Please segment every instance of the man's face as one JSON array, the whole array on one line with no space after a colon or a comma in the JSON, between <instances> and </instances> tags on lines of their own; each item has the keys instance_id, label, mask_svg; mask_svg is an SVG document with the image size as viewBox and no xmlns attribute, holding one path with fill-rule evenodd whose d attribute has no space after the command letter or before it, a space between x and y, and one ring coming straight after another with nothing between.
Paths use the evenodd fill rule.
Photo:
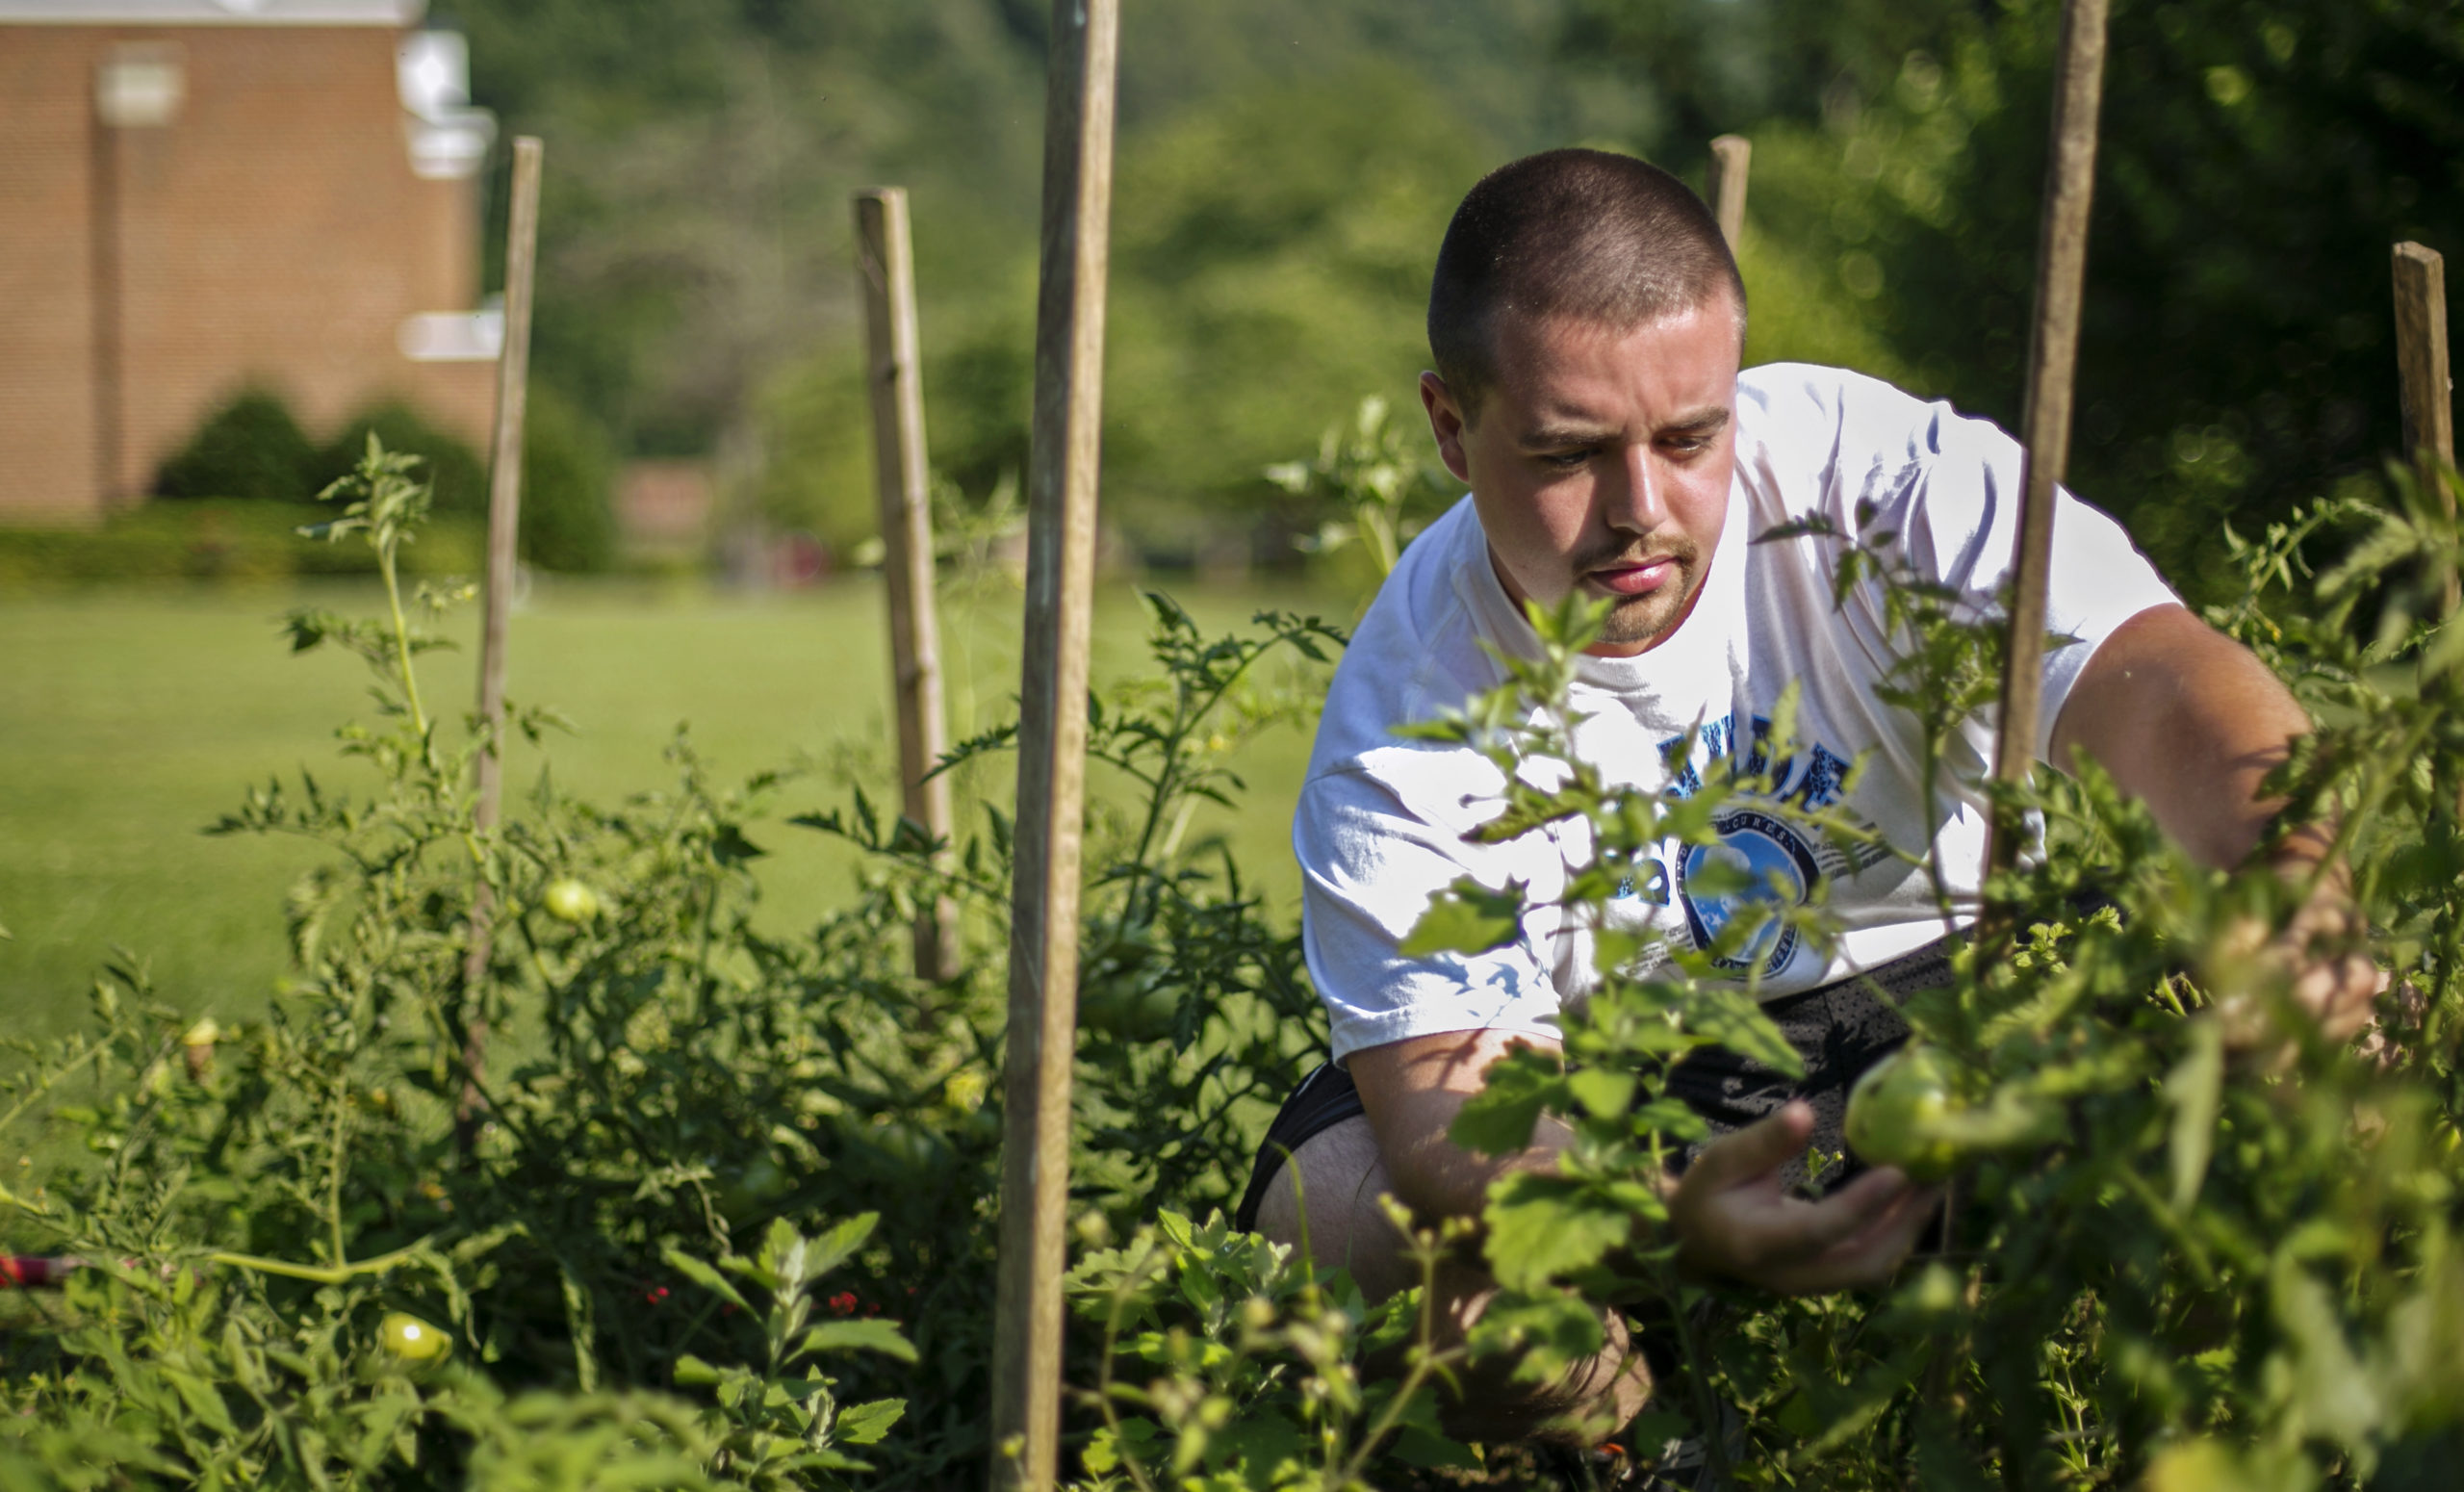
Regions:
<instances>
[{"instance_id":1,"label":"man's face","mask_svg":"<svg viewBox=\"0 0 2464 1492\"><path fill-rule=\"evenodd\" d=\"M1443 458L1451 474L1471 485L1498 577L1513 599L1554 605L1573 589L1612 605L1593 654L1630 656L1657 645L1682 621L1705 580L1724 524L1734 458L1734 390L1741 353L1734 307L1724 295L1689 311L1625 331L1583 322L1502 316L1495 329L1495 383L1479 397L1477 420L1470 423L1441 378L1424 373L1422 393Z\"/></svg>"}]
</instances>

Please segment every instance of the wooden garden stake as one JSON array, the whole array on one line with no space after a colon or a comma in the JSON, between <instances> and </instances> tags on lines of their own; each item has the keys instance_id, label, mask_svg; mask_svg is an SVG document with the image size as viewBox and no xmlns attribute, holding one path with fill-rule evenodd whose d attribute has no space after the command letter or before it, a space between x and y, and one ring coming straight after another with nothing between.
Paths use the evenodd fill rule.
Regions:
<instances>
[{"instance_id":1,"label":"wooden garden stake","mask_svg":"<svg viewBox=\"0 0 2464 1492\"><path fill-rule=\"evenodd\" d=\"M479 706L488 738L478 759L476 818L481 829L493 828L499 817L508 623L516 573L528 349L543 144L536 137L515 139L509 212L502 341L499 361L498 394L492 446L487 569L484 593Z\"/></svg>"},{"instance_id":2,"label":"wooden garden stake","mask_svg":"<svg viewBox=\"0 0 2464 1492\"><path fill-rule=\"evenodd\" d=\"M2392 257L2404 449L2416 462L2451 464L2455 458L2443 256L2422 244L2409 242L2395 244Z\"/></svg>"},{"instance_id":3,"label":"wooden garden stake","mask_svg":"<svg viewBox=\"0 0 2464 1492\"><path fill-rule=\"evenodd\" d=\"M1707 198L1713 211L1722 233L1732 254L1740 249L1752 142L1742 136L1723 135L1710 141L1710 158L1707 170Z\"/></svg>"},{"instance_id":4,"label":"wooden garden stake","mask_svg":"<svg viewBox=\"0 0 2464 1492\"><path fill-rule=\"evenodd\" d=\"M2047 587L2056 488L2064 474L2070 430L2108 12L2108 0L2066 0L2052 119L2052 144L2044 194L2023 418L2022 493L2008 649L2000 700L1993 773L2001 782L2024 782L2033 768L2040 724ZM1989 873L2014 866L2027 830L2023 822L1997 810L1991 825L1987 864Z\"/></svg>"},{"instance_id":5,"label":"wooden garden stake","mask_svg":"<svg viewBox=\"0 0 2464 1492\"><path fill-rule=\"evenodd\" d=\"M516 573L527 366L543 146L539 138L525 136L514 141L507 235L506 278L491 464L488 555L484 587L479 699L484 739L477 758L475 823L483 833L496 827L500 814L508 623ZM464 965L466 1079L457 1111L457 1130L467 1146L480 1103L476 1080L483 1068L488 1024L478 997L489 957L493 892L483 881L474 900L470 949Z\"/></svg>"},{"instance_id":6,"label":"wooden garden stake","mask_svg":"<svg viewBox=\"0 0 2464 1492\"><path fill-rule=\"evenodd\" d=\"M880 523L884 545L904 815L937 842L948 843L954 826L947 779L929 776L946 748L941 670L936 615L936 575L910 225L905 190L893 187L860 192L854 200L860 279L866 305ZM936 982L952 976L958 965L955 906L943 897L919 912L914 931L914 966L918 977Z\"/></svg>"},{"instance_id":7,"label":"wooden garden stake","mask_svg":"<svg viewBox=\"0 0 2464 1492\"><path fill-rule=\"evenodd\" d=\"M1071 1080L1074 1050L1080 862L1117 31L1117 0L1052 0L1034 408L1029 469L1029 555L1024 630L993 1381L991 1486L999 1491L1047 1492L1057 1469Z\"/></svg>"},{"instance_id":8,"label":"wooden garden stake","mask_svg":"<svg viewBox=\"0 0 2464 1492\"><path fill-rule=\"evenodd\" d=\"M2392 258L2404 450L2424 483L2436 492L2451 517L2454 511L2454 494L2443 475L2455 464L2451 370L2442 255L2420 244L2406 242L2394 246ZM2459 605L2457 579L2451 575L2447 583L2446 606L2451 614Z\"/></svg>"}]
</instances>

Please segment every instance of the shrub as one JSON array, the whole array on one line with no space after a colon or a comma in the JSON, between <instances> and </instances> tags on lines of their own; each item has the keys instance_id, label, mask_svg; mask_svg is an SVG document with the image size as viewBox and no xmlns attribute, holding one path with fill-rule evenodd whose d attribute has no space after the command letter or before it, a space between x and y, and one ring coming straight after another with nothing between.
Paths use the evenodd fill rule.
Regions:
<instances>
[{"instance_id":1,"label":"shrub","mask_svg":"<svg viewBox=\"0 0 2464 1492\"><path fill-rule=\"evenodd\" d=\"M319 454L280 396L264 390L247 390L209 415L180 450L166 460L157 473L152 490L159 496L176 499L229 499L304 502L324 483L319 478Z\"/></svg>"}]
</instances>

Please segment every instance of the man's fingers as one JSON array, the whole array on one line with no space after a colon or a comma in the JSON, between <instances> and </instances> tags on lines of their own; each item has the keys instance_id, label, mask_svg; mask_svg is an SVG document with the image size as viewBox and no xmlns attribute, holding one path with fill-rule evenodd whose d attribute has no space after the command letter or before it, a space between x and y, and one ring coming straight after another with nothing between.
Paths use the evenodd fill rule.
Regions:
<instances>
[{"instance_id":1,"label":"man's fingers","mask_svg":"<svg viewBox=\"0 0 2464 1492\"><path fill-rule=\"evenodd\" d=\"M1808 1147L1813 1124L1813 1111L1802 1101L1791 1101L1758 1122L1709 1143L1687 1170L1681 1187L1697 1194L1719 1191L1770 1174Z\"/></svg>"},{"instance_id":2,"label":"man's fingers","mask_svg":"<svg viewBox=\"0 0 2464 1492\"><path fill-rule=\"evenodd\" d=\"M2323 1034L2334 1042L2348 1040L2369 1025L2374 1015L2377 1000L2389 985L2389 975L2368 960L2353 954L2313 965L2299 973L2294 985L2294 998L2318 1023Z\"/></svg>"},{"instance_id":3,"label":"man's fingers","mask_svg":"<svg viewBox=\"0 0 2464 1492\"><path fill-rule=\"evenodd\" d=\"M1867 1173L1840 1191L1812 1203L1786 1196L1768 1204L1756 1205L1736 1219L1743 1241L1763 1260L1776 1265L1812 1261L1884 1223L1915 1189L1904 1174L1892 1167Z\"/></svg>"},{"instance_id":4,"label":"man's fingers","mask_svg":"<svg viewBox=\"0 0 2464 1492\"><path fill-rule=\"evenodd\" d=\"M1936 1215L1943 1195L1939 1187L1910 1185L1892 1195L1860 1231L1841 1239L1800 1268L1784 1271L1773 1282L1778 1287L1799 1294L1881 1285L1896 1271Z\"/></svg>"}]
</instances>

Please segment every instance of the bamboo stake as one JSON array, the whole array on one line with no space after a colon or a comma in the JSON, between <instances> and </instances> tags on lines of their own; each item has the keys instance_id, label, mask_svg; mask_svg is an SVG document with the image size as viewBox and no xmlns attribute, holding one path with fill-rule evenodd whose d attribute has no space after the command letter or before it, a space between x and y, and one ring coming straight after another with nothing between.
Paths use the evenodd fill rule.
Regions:
<instances>
[{"instance_id":1,"label":"bamboo stake","mask_svg":"<svg viewBox=\"0 0 2464 1492\"><path fill-rule=\"evenodd\" d=\"M1713 211L1722 233L1732 254L1740 250L1752 142L1742 136L1723 135L1710 141L1710 157L1707 169L1707 198Z\"/></svg>"},{"instance_id":2,"label":"bamboo stake","mask_svg":"<svg viewBox=\"0 0 2464 1492\"><path fill-rule=\"evenodd\" d=\"M992 1411L993 1489L1047 1492L1056 1477L1060 1404L1062 1299L1075 1021L1080 860L1117 31L1117 0L1052 0L1034 416L1029 472L1030 545L1025 612Z\"/></svg>"},{"instance_id":3,"label":"bamboo stake","mask_svg":"<svg viewBox=\"0 0 2464 1492\"><path fill-rule=\"evenodd\" d=\"M910 223L905 190L893 187L860 192L854 199L860 276L866 303L880 527L884 542L893 680L905 816L940 844L952 837L952 810L947 779L930 775L947 746L936 608L935 549L931 518ZM938 898L918 912L912 943L916 975L935 982L951 977L958 967L955 907L947 898Z\"/></svg>"},{"instance_id":4,"label":"bamboo stake","mask_svg":"<svg viewBox=\"0 0 2464 1492\"><path fill-rule=\"evenodd\" d=\"M476 763L475 827L483 834L495 828L500 818L508 627L516 571L526 382L543 146L539 138L525 136L514 141L507 235L506 278L491 466L488 558L484 588L478 707L485 734ZM483 881L474 901L470 947L464 966L466 1079L457 1111L457 1132L467 1147L481 1101L477 1081L483 1068L488 1027L478 997L489 958L493 893Z\"/></svg>"},{"instance_id":5,"label":"bamboo stake","mask_svg":"<svg viewBox=\"0 0 2464 1492\"><path fill-rule=\"evenodd\" d=\"M2008 650L1998 715L1994 774L2005 783L2023 782L2033 769L2040 729L2046 600L2056 489L2065 470L2069 440L2109 0L2066 0L2042 216L2023 421L2022 494ZM1992 823L1987 862L1989 873L2013 866L2026 834L2025 823L1997 810Z\"/></svg>"}]
</instances>

